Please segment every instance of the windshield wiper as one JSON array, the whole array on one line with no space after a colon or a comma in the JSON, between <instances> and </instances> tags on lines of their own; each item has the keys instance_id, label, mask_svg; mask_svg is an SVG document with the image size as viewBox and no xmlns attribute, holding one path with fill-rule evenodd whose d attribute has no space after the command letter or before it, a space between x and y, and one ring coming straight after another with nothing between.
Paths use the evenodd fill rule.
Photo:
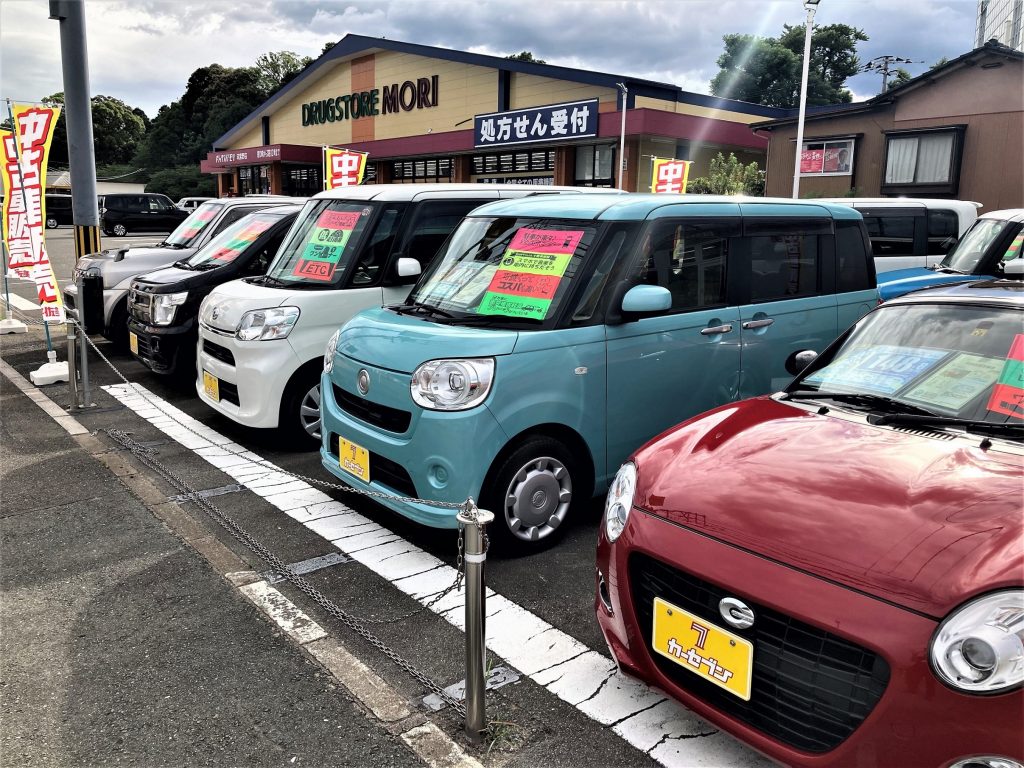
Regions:
<instances>
[{"instance_id":1,"label":"windshield wiper","mask_svg":"<svg viewBox=\"0 0 1024 768\"><path fill-rule=\"evenodd\" d=\"M185 270L192 270L193 268L187 260L180 260L175 262L170 266L177 268Z\"/></svg>"},{"instance_id":2,"label":"windshield wiper","mask_svg":"<svg viewBox=\"0 0 1024 768\"><path fill-rule=\"evenodd\" d=\"M946 426L963 427L966 432L981 434L1016 434L1017 439L1024 439L1024 423L992 422L937 415L925 415L905 413L888 413L868 418L869 423L880 425L915 425L941 427Z\"/></svg>"},{"instance_id":3,"label":"windshield wiper","mask_svg":"<svg viewBox=\"0 0 1024 768\"><path fill-rule=\"evenodd\" d=\"M900 414L904 415L913 414L923 417L933 418L936 416L926 409L889 398L885 396L865 393L847 393L812 390L804 390L785 393L786 399L795 400L802 400L827 399L883 410L887 414Z\"/></svg>"},{"instance_id":4,"label":"windshield wiper","mask_svg":"<svg viewBox=\"0 0 1024 768\"><path fill-rule=\"evenodd\" d=\"M288 285L284 281L266 274L250 279L251 284L284 286Z\"/></svg>"},{"instance_id":5,"label":"windshield wiper","mask_svg":"<svg viewBox=\"0 0 1024 768\"><path fill-rule=\"evenodd\" d=\"M218 268L223 265L213 262L205 262L193 265L192 268L198 271L204 271Z\"/></svg>"},{"instance_id":6,"label":"windshield wiper","mask_svg":"<svg viewBox=\"0 0 1024 768\"><path fill-rule=\"evenodd\" d=\"M523 317L499 314L493 314L481 315L475 314L466 317L456 318L449 323L451 325L488 325L500 322L506 322L540 324L544 323L542 319L530 317Z\"/></svg>"},{"instance_id":7,"label":"windshield wiper","mask_svg":"<svg viewBox=\"0 0 1024 768\"><path fill-rule=\"evenodd\" d=\"M432 314L448 319L454 319L455 315L438 307L422 302L417 302L413 301L412 306L427 313Z\"/></svg>"}]
</instances>

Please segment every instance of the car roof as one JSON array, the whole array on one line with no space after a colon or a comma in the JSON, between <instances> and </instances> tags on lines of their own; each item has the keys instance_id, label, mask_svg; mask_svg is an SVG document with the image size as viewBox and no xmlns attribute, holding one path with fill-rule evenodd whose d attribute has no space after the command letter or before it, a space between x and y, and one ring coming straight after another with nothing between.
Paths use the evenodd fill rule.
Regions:
<instances>
[{"instance_id":1,"label":"car roof","mask_svg":"<svg viewBox=\"0 0 1024 768\"><path fill-rule=\"evenodd\" d=\"M547 185L488 184L475 183L419 183L415 184L372 184L338 188L314 194L314 199L337 199L359 201L412 201L431 198L454 198L464 199L468 196L478 195L482 199L496 199L512 196L518 197L539 194L567 193L614 194L626 194L619 190L604 188L587 188Z\"/></svg>"},{"instance_id":2,"label":"car roof","mask_svg":"<svg viewBox=\"0 0 1024 768\"><path fill-rule=\"evenodd\" d=\"M837 219L861 220L861 214L849 206L822 203L816 200L794 200L787 198L767 198L734 196L651 194L631 193L611 198L580 195L572 195L505 200L486 204L472 212L471 216L536 216L617 221L634 221L671 215L693 215L697 216L730 215L761 216L827 215Z\"/></svg>"},{"instance_id":3,"label":"car roof","mask_svg":"<svg viewBox=\"0 0 1024 768\"><path fill-rule=\"evenodd\" d=\"M216 203L230 207L242 205L252 205L264 207L293 204L301 205L305 203L307 198L294 197L270 195L250 195L250 196L223 198L212 198L201 205L206 205L210 203Z\"/></svg>"},{"instance_id":4,"label":"car roof","mask_svg":"<svg viewBox=\"0 0 1024 768\"><path fill-rule=\"evenodd\" d=\"M914 291L886 302L883 306L940 302L947 303L981 303L990 304L994 303L1024 309L1024 280L1000 278L989 280L950 284Z\"/></svg>"},{"instance_id":5,"label":"car roof","mask_svg":"<svg viewBox=\"0 0 1024 768\"><path fill-rule=\"evenodd\" d=\"M296 214L302 210L303 204L289 204L287 205L278 205L259 209L246 216L257 215L268 215L280 217L284 217Z\"/></svg>"},{"instance_id":6,"label":"car roof","mask_svg":"<svg viewBox=\"0 0 1024 768\"><path fill-rule=\"evenodd\" d=\"M951 208L967 212L974 212L983 205L979 202L950 199L908 198L814 198L818 201L826 202L856 207L909 208L919 207L924 208Z\"/></svg>"},{"instance_id":7,"label":"car roof","mask_svg":"<svg viewBox=\"0 0 1024 768\"><path fill-rule=\"evenodd\" d=\"M978 217L982 219L994 219L1017 222L1024 221L1024 208L1015 208L986 212Z\"/></svg>"}]
</instances>

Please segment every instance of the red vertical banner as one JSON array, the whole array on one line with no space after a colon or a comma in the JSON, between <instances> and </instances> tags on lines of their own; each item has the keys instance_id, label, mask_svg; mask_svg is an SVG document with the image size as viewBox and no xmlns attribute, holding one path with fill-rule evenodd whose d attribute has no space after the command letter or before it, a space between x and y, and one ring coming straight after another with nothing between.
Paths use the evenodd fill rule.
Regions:
<instances>
[{"instance_id":1,"label":"red vertical banner","mask_svg":"<svg viewBox=\"0 0 1024 768\"><path fill-rule=\"evenodd\" d=\"M367 158L367 153L329 147L324 147L324 186L325 190L361 184L364 176Z\"/></svg>"},{"instance_id":2,"label":"red vertical banner","mask_svg":"<svg viewBox=\"0 0 1024 768\"><path fill-rule=\"evenodd\" d=\"M44 236L46 175L48 154L54 128L60 109L56 108L16 105L13 109L14 131L0 131L0 169L5 191L2 213L3 236L9 259L8 268L16 277L35 282L43 321L60 323L65 321L64 310L56 279L46 250Z\"/></svg>"}]
</instances>

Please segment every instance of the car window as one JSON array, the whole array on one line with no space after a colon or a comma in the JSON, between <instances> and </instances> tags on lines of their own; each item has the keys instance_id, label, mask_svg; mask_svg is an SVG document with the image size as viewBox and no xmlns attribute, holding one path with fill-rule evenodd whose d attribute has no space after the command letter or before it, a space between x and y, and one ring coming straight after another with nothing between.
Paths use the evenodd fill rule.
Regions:
<instances>
[{"instance_id":1,"label":"car window","mask_svg":"<svg viewBox=\"0 0 1024 768\"><path fill-rule=\"evenodd\" d=\"M432 201L423 203L417 207L416 221L414 222L406 239L403 255L417 259L420 263L422 270L426 268L448 236L467 213L480 205L481 201L463 201Z\"/></svg>"},{"instance_id":2,"label":"car window","mask_svg":"<svg viewBox=\"0 0 1024 768\"><path fill-rule=\"evenodd\" d=\"M941 267L968 274L972 274L979 263L996 241L1001 238L1009 227L1020 227L1019 224L997 219L986 218L976 220L960 241L946 256L941 263Z\"/></svg>"},{"instance_id":3,"label":"car window","mask_svg":"<svg viewBox=\"0 0 1024 768\"><path fill-rule=\"evenodd\" d=\"M927 213L927 223L928 255L944 255L956 244L959 232L959 217L954 211L943 209L929 209Z\"/></svg>"},{"instance_id":4,"label":"car window","mask_svg":"<svg viewBox=\"0 0 1024 768\"><path fill-rule=\"evenodd\" d=\"M738 233L738 224L734 222L684 223L678 220L663 220L655 223L643 239L639 263L639 282L666 287L672 295L672 310L685 310L725 305L725 280L730 238Z\"/></svg>"},{"instance_id":5,"label":"car window","mask_svg":"<svg viewBox=\"0 0 1024 768\"><path fill-rule=\"evenodd\" d=\"M747 220L743 223L750 254L750 301L754 303L811 296L821 293L820 278L820 261L822 253L820 238L832 234L832 219L785 220L781 219Z\"/></svg>"},{"instance_id":6,"label":"car window","mask_svg":"<svg viewBox=\"0 0 1024 768\"><path fill-rule=\"evenodd\" d=\"M619 223L609 227L601 243L601 251L596 260L595 266L585 286L580 292L572 319L574 323L585 324L593 318L603 298L607 297L609 286L615 286L629 261L628 257L635 241L636 225L629 223Z\"/></svg>"},{"instance_id":7,"label":"car window","mask_svg":"<svg viewBox=\"0 0 1024 768\"><path fill-rule=\"evenodd\" d=\"M911 214L899 213L886 214L870 213L865 213L864 218L875 256L894 256L911 255L915 254L914 237L915 216Z\"/></svg>"},{"instance_id":8,"label":"car window","mask_svg":"<svg viewBox=\"0 0 1024 768\"><path fill-rule=\"evenodd\" d=\"M215 226L213 231L213 235L217 235L224 231L227 227L245 216L259 209L258 208L249 206L237 206L226 211L221 219Z\"/></svg>"},{"instance_id":9,"label":"car window","mask_svg":"<svg viewBox=\"0 0 1024 768\"><path fill-rule=\"evenodd\" d=\"M225 229L188 259L188 264L194 268L210 268L223 265L234 261L264 233L280 221L280 217L263 212L257 212L238 221L233 225Z\"/></svg>"},{"instance_id":10,"label":"car window","mask_svg":"<svg viewBox=\"0 0 1024 768\"><path fill-rule=\"evenodd\" d=\"M837 292L846 292L874 289L875 283L871 261L871 252L864 238L864 231L858 221L837 221L835 225L835 241L837 268Z\"/></svg>"},{"instance_id":11,"label":"car window","mask_svg":"<svg viewBox=\"0 0 1024 768\"><path fill-rule=\"evenodd\" d=\"M352 285L368 285L376 282L394 246L404 206L392 204L382 208L373 232L356 265L351 281Z\"/></svg>"}]
</instances>

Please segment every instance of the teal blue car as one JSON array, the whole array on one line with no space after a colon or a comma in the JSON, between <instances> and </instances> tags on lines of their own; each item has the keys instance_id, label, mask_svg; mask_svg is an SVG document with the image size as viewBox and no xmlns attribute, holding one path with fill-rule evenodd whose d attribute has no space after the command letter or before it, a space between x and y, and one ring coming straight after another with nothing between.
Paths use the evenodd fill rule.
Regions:
<instances>
[{"instance_id":1,"label":"teal blue car","mask_svg":"<svg viewBox=\"0 0 1024 768\"><path fill-rule=\"evenodd\" d=\"M781 389L807 361L878 303L871 247L860 213L847 206L782 200L660 195L586 196L565 195L502 201L479 207L462 220L404 304L363 311L343 326L327 344L321 390L322 465L350 486L403 498L379 498L386 507L425 525L454 529L456 510L429 502L461 503L470 497L497 515L491 536L520 551L552 544L572 510L605 491L622 461L633 451L669 427L715 406Z\"/></svg>"}]
</instances>

